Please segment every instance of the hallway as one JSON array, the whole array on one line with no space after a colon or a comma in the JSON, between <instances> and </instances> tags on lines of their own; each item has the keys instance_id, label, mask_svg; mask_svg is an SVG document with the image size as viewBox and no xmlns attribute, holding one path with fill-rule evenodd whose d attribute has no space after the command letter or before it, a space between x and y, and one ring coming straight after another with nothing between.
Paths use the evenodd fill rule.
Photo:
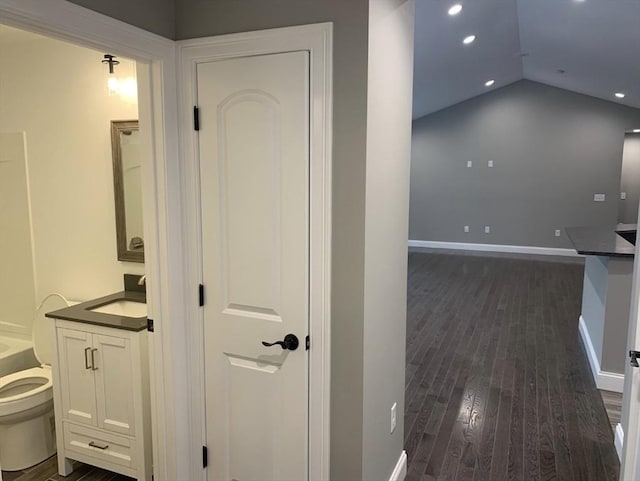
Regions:
<instances>
[{"instance_id":1,"label":"hallway","mask_svg":"<svg viewBox=\"0 0 640 481\"><path fill-rule=\"evenodd\" d=\"M595 386L578 332L583 272L582 259L471 253L422 251L409 253L405 441L408 458L408 481L462 480L617 480L619 469L612 433L601 397Z\"/></svg>"}]
</instances>

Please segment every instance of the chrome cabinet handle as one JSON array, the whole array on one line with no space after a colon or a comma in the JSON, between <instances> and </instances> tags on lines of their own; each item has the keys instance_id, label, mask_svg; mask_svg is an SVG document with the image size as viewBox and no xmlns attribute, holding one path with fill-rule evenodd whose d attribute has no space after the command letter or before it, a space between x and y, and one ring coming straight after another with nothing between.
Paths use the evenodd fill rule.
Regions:
<instances>
[{"instance_id":1,"label":"chrome cabinet handle","mask_svg":"<svg viewBox=\"0 0 640 481\"><path fill-rule=\"evenodd\" d=\"M91 350L91 356L92 364L91 368L95 371L99 369L96 367L95 358L95 352L99 349L94 349L96 348L92 349Z\"/></svg>"},{"instance_id":2,"label":"chrome cabinet handle","mask_svg":"<svg viewBox=\"0 0 640 481\"><path fill-rule=\"evenodd\" d=\"M84 349L85 367L85 369L92 369L90 368L93 366L89 365L88 353L91 349L92 348L88 347Z\"/></svg>"},{"instance_id":3,"label":"chrome cabinet handle","mask_svg":"<svg viewBox=\"0 0 640 481\"><path fill-rule=\"evenodd\" d=\"M92 442L89 442L89 446L93 447L98 449L105 450L110 446L108 445L100 445L94 442L95 441L90 441Z\"/></svg>"}]
</instances>

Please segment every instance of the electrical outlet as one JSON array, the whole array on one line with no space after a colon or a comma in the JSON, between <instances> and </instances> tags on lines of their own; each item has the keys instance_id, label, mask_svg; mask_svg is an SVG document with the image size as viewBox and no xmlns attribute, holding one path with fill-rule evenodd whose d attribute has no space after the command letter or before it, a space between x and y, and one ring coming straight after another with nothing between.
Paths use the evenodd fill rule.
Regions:
<instances>
[{"instance_id":1,"label":"electrical outlet","mask_svg":"<svg viewBox=\"0 0 640 481\"><path fill-rule=\"evenodd\" d=\"M599 202L604 202L605 200L605 194L603 193L598 193L594 194L594 201Z\"/></svg>"},{"instance_id":2,"label":"electrical outlet","mask_svg":"<svg viewBox=\"0 0 640 481\"><path fill-rule=\"evenodd\" d=\"M464 231L465 233L469 233L469 226L467 225L464 226Z\"/></svg>"},{"instance_id":3,"label":"electrical outlet","mask_svg":"<svg viewBox=\"0 0 640 481\"><path fill-rule=\"evenodd\" d=\"M396 427L397 419L397 403L394 403L391 408L391 418L390 433L393 433Z\"/></svg>"},{"instance_id":4,"label":"electrical outlet","mask_svg":"<svg viewBox=\"0 0 640 481\"><path fill-rule=\"evenodd\" d=\"M620 199L622 200L626 200L626 196L627 196L626 192L621 192L620 195Z\"/></svg>"},{"instance_id":5,"label":"electrical outlet","mask_svg":"<svg viewBox=\"0 0 640 481\"><path fill-rule=\"evenodd\" d=\"M488 163L488 167L491 168L494 166L494 162L493 160L489 160Z\"/></svg>"},{"instance_id":6,"label":"electrical outlet","mask_svg":"<svg viewBox=\"0 0 640 481\"><path fill-rule=\"evenodd\" d=\"M490 232L490 226L485 226L484 228L484 232L487 234L491 233Z\"/></svg>"},{"instance_id":7,"label":"electrical outlet","mask_svg":"<svg viewBox=\"0 0 640 481\"><path fill-rule=\"evenodd\" d=\"M470 168L472 167L472 161L467 161L467 167Z\"/></svg>"},{"instance_id":8,"label":"electrical outlet","mask_svg":"<svg viewBox=\"0 0 640 481\"><path fill-rule=\"evenodd\" d=\"M556 229L555 232L555 237L560 237L561 235L561 231L560 229Z\"/></svg>"}]
</instances>

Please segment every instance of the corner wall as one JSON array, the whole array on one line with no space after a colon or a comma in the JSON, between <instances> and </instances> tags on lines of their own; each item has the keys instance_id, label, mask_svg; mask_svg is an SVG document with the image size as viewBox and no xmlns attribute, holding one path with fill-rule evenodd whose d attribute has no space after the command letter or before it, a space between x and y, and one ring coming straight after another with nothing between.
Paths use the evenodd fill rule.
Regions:
<instances>
[{"instance_id":1,"label":"corner wall","mask_svg":"<svg viewBox=\"0 0 640 481\"><path fill-rule=\"evenodd\" d=\"M632 128L640 128L640 110L528 81L521 81L414 121L411 181L410 239L421 240L570 248L570 244L562 228L570 226L616 224L624 132ZM606 193L606 202L594 202L594 193ZM562 230L562 237L553 236L556 229ZM488 168L488 160L494 160L494 168ZM484 227L488 225L492 233L484 234ZM470 233L464 233L464 225L470 226ZM467 167L467 161L472 161L472 168Z\"/></svg>"},{"instance_id":2,"label":"corner wall","mask_svg":"<svg viewBox=\"0 0 640 481\"><path fill-rule=\"evenodd\" d=\"M623 223L637 223L638 217L638 209L640 201L640 134L636 133L629 133L625 135L624 142L623 157L621 175L621 184L620 191L626 193L626 199L619 199L618 222Z\"/></svg>"},{"instance_id":3,"label":"corner wall","mask_svg":"<svg viewBox=\"0 0 640 481\"><path fill-rule=\"evenodd\" d=\"M364 387L362 480L389 480L402 452L404 444L404 413L407 271L408 198L411 152L411 116L412 106L414 23L415 4L413 0L370 0L367 135L364 335ZM396 404L397 426L391 434L391 407Z\"/></svg>"}]
</instances>

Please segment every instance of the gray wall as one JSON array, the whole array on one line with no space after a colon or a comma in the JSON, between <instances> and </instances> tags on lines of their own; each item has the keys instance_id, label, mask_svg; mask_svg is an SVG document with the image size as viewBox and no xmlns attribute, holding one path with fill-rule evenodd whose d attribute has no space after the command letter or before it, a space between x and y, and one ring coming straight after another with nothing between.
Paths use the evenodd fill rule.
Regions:
<instances>
[{"instance_id":1,"label":"gray wall","mask_svg":"<svg viewBox=\"0 0 640 481\"><path fill-rule=\"evenodd\" d=\"M624 374L626 355L627 336L631 298L633 259L595 256L586 256L581 316L584 320L590 340L599 363L601 371Z\"/></svg>"},{"instance_id":2,"label":"gray wall","mask_svg":"<svg viewBox=\"0 0 640 481\"><path fill-rule=\"evenodd\" d=\"M411 178L410 239L551 247L571 247L562 230L562 237L554 237L554 231L568 226L616 224L624 131L640 125L640 110L528 81L522 81L416 120L414 124ZM606 193L606 202L593 202L593 193ZM484 225L491 226L491 234L484 234ZM488 160L494 160L494 168L487 168ZM464 233L463 225L470 225L470 233ZM474 163L471 169L466 166L468 159Z\"/></svg>"},{"instance_id":3,"label":"gray wall","mask_svg":"<svg viewBox=\"0 0 640 481\"><path fill-rule=\"evenodd\" d=\"M404 401L407 271L408 200L410 166L413 56L414 0L374 0L370 2L366 198L364 353L363 468L362 480L388 480L403 450L404 432ZM390 411L393 403L397 403L397 427L390 434Z\"/></svg>"},{"instance_id":4,"label":"gray wall","mask_svg":"<svg viewBox=\"0 0 640 481\"><path fill-rule=\"evenodd\" d=\"M175 39L175 0L68 0L71 2L130 24L171 39Z\"/></svg>"},{"instance_id":5,"label":"gray wall","mask_svg":"<svg viewBox=\"0 0 640 481\"><path fill-rule=\"evenodd\" d=\"M608 266L607 296L605 314L605 323L602 344L602 358L600 363L602 371L624 374L625 365L628 359L626 351L632 281L633 268L634 260L623 258L609 258Z\"/></svg>"},{"instance_id":6,"label":"gray wall","mask_svg":"<svg viewBox=\"0 0 640 481\"><path fill-rule=\"evenodd\" d=\"M581 313L588 331L590 340L600 364L602 363L602 346L604 335L604 323L606 303L609 257L587 256L585 262L585 268L583 288L582 309Z\"/></svg>"},{"instance_id":7,"label":"gray wall","mask_svg":"<svg viewBox=\"0 0 640 481\"><path fill-rule=\"evenodd\" d=\"M625 135L621 176L621 184L620 191L626 193L626 200L619 199L618 222L625 223L637 223L638 217L638 210L640 199L640 134L636 133L629 133Z\"/></svg>"},{"instance_id":8,"label":"gray wall","mask_svg":"<svg viewBox=\"0 0 640 481\"><path fill-rule=\"evenodd\" d=\"M369 0L221 0L211 1L177 0L177 38L182 39L236 32L330 21L334 23L334 66L333 192L332 329L331 438L331 480L362 480L364 288L364 247L366 148L368 26Z\"/></svg>"}]
</instances>

